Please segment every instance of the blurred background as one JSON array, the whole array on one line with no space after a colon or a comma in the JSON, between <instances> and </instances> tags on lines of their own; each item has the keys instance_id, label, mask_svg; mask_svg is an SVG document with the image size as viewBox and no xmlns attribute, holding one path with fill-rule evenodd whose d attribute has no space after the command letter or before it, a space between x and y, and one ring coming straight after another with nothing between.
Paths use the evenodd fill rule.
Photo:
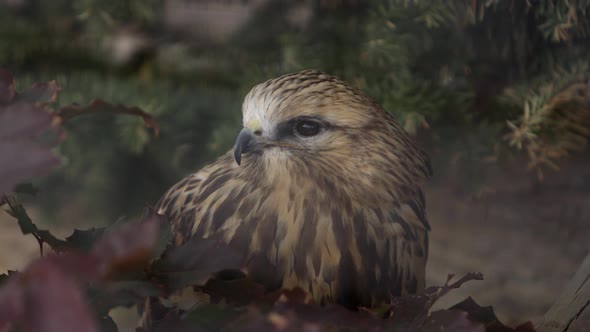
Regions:
<instances>
[{"instance_id":1,"label":"blurred background","mask_svg":"<svg viewBox=\"0 0 590 332\"><path fill-rule=\"evenodd\" d=\"M67 139L58 149L65 165L47 177L34 181L40 192L26 204L36 223L67 235L72 227L110 224L122 216L137 216L145 205L154 204L162 193L176 181L230 149L241 126L241 100L254 84L285 73L313 67L342 78L361 88L395 116L431 156L435 174L426 191L429 218L432 226L428 277L430 284L443 284L448 273L483 272L486 280L474 282L444 299L438 306L449 306L470 295L482 305L493 305L502 320L518 323L542 315L588 252L590 233L590 155L585 143L590 134L590 0L454 0L450 1L406 0L373 1L353 0L285 1L265 0L0 0L0 62L13 71L18 89L39 81L56 80L62 88L57 104L86 103L95 98L138 107L155 116L162 130L156 139L139 118L107 115L82 116L66 125ZM12 219L0 216L0 269L19 269L38 254L36 240L23 238Z\"/></svg>"}]
</instances>

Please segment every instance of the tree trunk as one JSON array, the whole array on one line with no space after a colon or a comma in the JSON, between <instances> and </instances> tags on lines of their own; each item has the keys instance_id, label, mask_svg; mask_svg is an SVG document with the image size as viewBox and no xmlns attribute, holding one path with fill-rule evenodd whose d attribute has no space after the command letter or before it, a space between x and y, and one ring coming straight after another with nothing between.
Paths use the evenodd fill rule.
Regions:
<instances>
[{"instance_id":1,"label":"tree trunk","mask_svg":"<svg viewBox=\"0 0 590 332\"><path fill-rule=\"evenodd\" d=\"M590 253L585 259L581 266L572 279L566 286L562 293L536 326L538 332L559 332L590 331ZM559 285L554 286L559 287Z\"/></svg>"}]
</instances>

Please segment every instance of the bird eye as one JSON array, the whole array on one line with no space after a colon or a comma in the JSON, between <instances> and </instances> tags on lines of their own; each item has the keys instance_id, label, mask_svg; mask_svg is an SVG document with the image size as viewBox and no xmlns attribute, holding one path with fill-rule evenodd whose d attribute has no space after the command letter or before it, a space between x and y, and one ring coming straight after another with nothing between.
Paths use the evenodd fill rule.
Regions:
<instances>
[{"instance_id":1,"label":"bird eye","mask_svg":"<svg viewBox=\"0 0 590 332\"><path fill-rule=\"evenodd\" d=\"M314 136L320 133L321 128L320 124L314 121L304 120L296 123L294 129L297 134L301 136L308 137Z\"/></svg>"}]
</instances>

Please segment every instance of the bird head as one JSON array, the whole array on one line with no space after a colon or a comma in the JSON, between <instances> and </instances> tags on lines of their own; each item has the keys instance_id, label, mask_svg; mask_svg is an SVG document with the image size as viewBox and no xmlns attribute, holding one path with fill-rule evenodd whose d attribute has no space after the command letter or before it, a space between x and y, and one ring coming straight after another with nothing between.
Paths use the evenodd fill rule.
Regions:
<instances>
[{"instance_id":1,"label":"bird head","mask_svg":"<svg viewBox=\"0 0 590 332\"><path fill-rule=\"evenodd\" d=\"M241 155L248 153L262 153L266 150L290 155L294 153L316 153L340 148L349 133L360 130L376 120L372 103L364 94L343 82L316 70L308 70L267 81L254 87L245 98L243 106L243 121L244 127L238 136L234 150L234 156L237 163L241 164ZM349 150L355 142L347 142Z\"/></svg>"},{"instance_id":2,"label":"bird head","mask_svg":"<svg viewBox=\"0 0 590 332\"><path fill-rule=\"evenodd\" d=\"M287 168L297 171L299 175L332 174L343 179L350 177L363 181L362 185L369 187L384 180L384 174L395 168L397 173L391 175L399 181L411 181L417 177L426 177L426 158L412 143L408 135L392 116L375 103L363 92L336 78L316 70L308 70L269 80L254 87L246 96L242 107L244 127L238 135L234 148L234 158L238 165L243 164L270 166L265 168L276 170Z\"/></svg>"}]
</instances>

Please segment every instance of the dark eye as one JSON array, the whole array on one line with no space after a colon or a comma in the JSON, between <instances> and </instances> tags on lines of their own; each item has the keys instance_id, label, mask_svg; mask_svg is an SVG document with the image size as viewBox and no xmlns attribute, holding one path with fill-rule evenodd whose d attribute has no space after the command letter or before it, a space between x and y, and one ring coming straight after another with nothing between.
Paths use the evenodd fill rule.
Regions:
<instances>
[{"instance_id":1,"label":"dark eye","mask_svg":"<svg viewBox=\"0 0 590 332\"><path fill-rule=\"evenodd\" d=\"M318 122L306 120L304 120L296 123L294 129L297 134L301 136L308 137L314 136L318 134L321 130L321 126Z\"/></svg>"}]
</instances>

